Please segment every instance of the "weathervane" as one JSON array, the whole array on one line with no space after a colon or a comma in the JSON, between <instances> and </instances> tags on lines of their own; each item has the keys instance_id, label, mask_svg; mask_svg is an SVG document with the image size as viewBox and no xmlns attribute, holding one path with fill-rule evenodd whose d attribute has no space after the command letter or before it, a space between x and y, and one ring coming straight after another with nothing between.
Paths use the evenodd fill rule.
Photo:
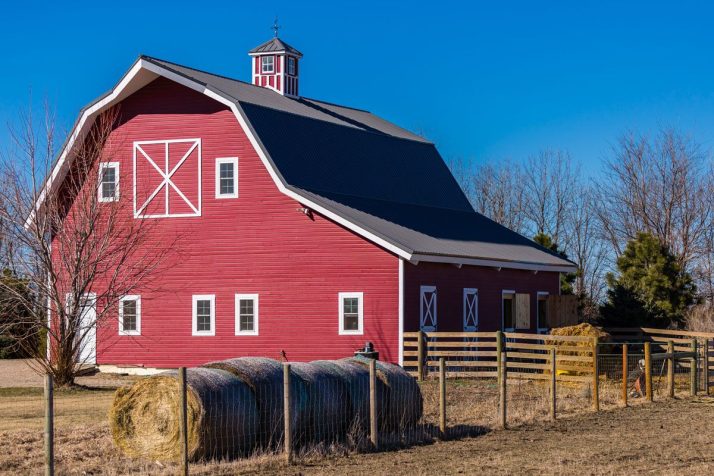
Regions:
<instances>
[{"instance_id":1,"label":"weathervane","mask_svg":"<svg viewBox=\"0 0 714 476\"><path fill-rule=\"evenodd\" d=\"M276 15L273 26L271 27L274 31L274 35L277 39L279 30L281 27L278 23L278 18Z\"/></svg>"}]
</instances>

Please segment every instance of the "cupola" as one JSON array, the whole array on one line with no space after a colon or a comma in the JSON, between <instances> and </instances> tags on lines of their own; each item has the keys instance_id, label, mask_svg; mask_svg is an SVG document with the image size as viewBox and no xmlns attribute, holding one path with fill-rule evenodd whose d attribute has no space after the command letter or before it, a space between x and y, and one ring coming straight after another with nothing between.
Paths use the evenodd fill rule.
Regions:
<instances>
[{"instance_id":1,"label":"cupola","mask_svg":"<svg viewBox=\"0 0 714 476\"><path fill-rule=\"evenodd\" d=\"M303 54L277 37L277 26L275 37L248 52L252 59L252 80L253 84L268 88L286 96L299 97L299 61Z\"/></svg>"}]
</instances>

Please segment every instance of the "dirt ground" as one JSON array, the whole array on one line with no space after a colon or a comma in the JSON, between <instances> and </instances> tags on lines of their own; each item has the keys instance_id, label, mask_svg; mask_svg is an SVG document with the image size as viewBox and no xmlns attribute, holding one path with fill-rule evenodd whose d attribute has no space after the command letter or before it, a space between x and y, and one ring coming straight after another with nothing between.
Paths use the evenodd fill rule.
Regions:
<instances>
[{"instance_id":1,"label":"dirt ground","mask_svg":"<svg viewBox=\"0 0 714 476\"><path fill-rule=\"evenodd\" d=\"M558 410L561 417L556 423L548 422L548 400L543 386L530 383L509 383L509 430L496 430L496 384L488 381L450 381L447 390L450 439L403 448L397 451L361 454L339 450L330 456L301 456L294 465L287 467L280 456L264 455L241 461L192 465L191 474L461 474L614 474L631 473L666 474L711 474L714 467L714 435L707 425L714 415L714 398L703 397L687 398L682 393L677 400L658 399L653 405L633 399L631 408L618 408L616 387L611 392L605 386L602 393L602 413L592 413L588 393L581 388L560 387ZM112 388L58 390L55 397L57 474L174 474L177 469L174 464L126 458L113 445L106 415L113 397ZM2 388L0 394L0 474L42 474L42 394L40 388ZM421 384L425 400L425 423L438 422L438 392L434 381ZM462 437L467 433L480 436Z\"/></svg>"},{"instance_id":2,"label":"dirt ground","mask_svg":"<svg viewBox=\"0 0 714 476\"><path fill-rule=\"evenodd\" d=\"M0 388L23 388L34 387L39 388L43 387L44 383L43 377L32 369L32 359L0 359ZM135 379L135 377L107 374L97 373L97 374L78 377L76 383L79 385L91 387L106 387L115 388Z\"/></svg>"}]
</instances>

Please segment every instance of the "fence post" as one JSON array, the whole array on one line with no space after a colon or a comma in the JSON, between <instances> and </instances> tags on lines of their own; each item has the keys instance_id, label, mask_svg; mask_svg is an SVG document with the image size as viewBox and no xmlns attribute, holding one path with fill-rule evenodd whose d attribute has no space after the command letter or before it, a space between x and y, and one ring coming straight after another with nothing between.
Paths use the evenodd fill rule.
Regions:
<instances>
[{"instance_id":1,"label":"fence post","mask_svg":"<svg viewBox=\"0 0 714 476\"><path fill-rule=\"evenodd\" d=\"M651 402L653 401L652 380L652 372L651 351L651 347L650 342L644 342L645 364L645 392L647 401Z\"/></svg>"},{"instance_id":2,"label":"fence post","mask_svg":"<svg viewBox=\"0 0 714 476\"><path fill-rule=\"evenodd\" d=\"M704 395L709 395L709 339L704 339L704 365L702 365L702 369L704 372Z\"/></svg>"},{"instance_id":3,"label":"fence post","mask_svg":"<svg viewBox=\"0 0 714 476\"><path fill-rule=\"evenodd\" d=\"M556 397L557 375L556 353L556 349L554 346L551 350L551 402L551 418L554 422L556 420L556 416L557 404Z\"/></svg>"},{"instance_id":4,"label":"fence post","mask_svg":"<svg viewBox=\"0 0 714 476\"><path fill-rule=\"evenodd\" d=\"M625 407L629 406L628 405L628 344L623 342L622 349L622 401Z\"/></svg>"},{"instance_id":5,"label":"fence post","mask_svg":"<svg viewBox=\"0 0 714 476\"><path fill-rule=\"evenodd\" d=\"M445 360L442 356L439 361L439 382L440 390L439 394L440 398L440 435L442 439L446 438L447 429L446 424L446 381L445 364Z\"/></svg>"},{"instance_id":6,"label":"fence post","mask_svg":"<svg viewBox=\"0 0 714 476\"><path fill-rule=\"evenodd\" d=\"M693 353L693 357L691 358L690 377L690 390L691 396L696 396L698 391L697 384L697 366L698 362L697 355L697 343L696 339L691 339L690 349Z\"/></svg>"},{"instance_id":7,"label":"fence post","mask_svg":"<svg viewBox=\"0 0 714 476\"><path fill-rule=\"evenodd\" d=\"M418 377L418 381L423 381L424 377L424 366L425 356L424 333L420 330L418 333L418 353L417 369Z\"/></svg>"},{"instance_id":8,"label":"fence post","mask_svg":"<svg viewBox=\"0 0 714 476\"><path fill-rule=\"evenodd\" d=\"M674 345L671 339L667 344L667 354L670 354L667 358L667 378L668 392L669 398L674 398L674 366L675 362L674 355Z\"/></svg>"},{"instance_id":9,"label":"fence post","mask_svg":"<svg viewBox=\"0 0 714 476\"><path fill-rule=\"evenodd\" d=\"M371 359L369 363L370 391L370 439L373 449L378 449L378 434L377 417L378 413L377 408L376 375L376 359Z\"/></svg>"},{"instance_id":10,"label":"fence post","mask_svg":"<svg viewBox=\"0 0 714 476\"><path fill-rule=\"evenodd\" d=\"M180 367L178 372L179 382L179 435L180 455L181 473L185 476L189 475L188 454L187 402L187 384L186 367Z\"/></svg>"},{"instance_id":11,"label":"fence post","mask_svg":"<svg viewBox=\"0 0 714 476\"><path fill-rule=\"evenodd\" d=\"M499 397L499 424L502 429L507 429L507 408L506 410L507 402L507 353L501 348L500 357L500 366Z\"/></svg>"},{"instance_id":12,"label":"fence post","mask_svg":"<svg viewBox=\"0 0 714 476\"><path fill-rule=\"evenodd\" d=\"M503 334L500 330L496 332L496 343L497 375L497 381L500 389L500 385L502 370L501 372L503 345Z\"/></svg>"},{"instance_id":13,"label":"fence post","mask_svg":"<svg viewBox=\"0 0 714 476\"><path fill-rule=\"evenodd\" d=\"M284 411L284 450L286 459L288 464L292 463L293 453L292 443L291 412L291 367L289 363L283 363L283 381L284 397L283 401Z\"/></svg>"},{"instance_id":14,"label":"fence post","mask_svg":"<svg viewBox=\"0 0 714 476\"><path fill-rule=\"evenodd\" d=\"M46 476L54 476L54 417L53 394L53 380L52 375L48 373L45 377L44 388L45 412L45 427L44 434L45 456L45 472Z\"/></svg>"},{"instance_id":15,"label":"fence post","mask_svg":"<svg viewBox=\"0 0 714 476\"><path fill-rule=\"evenodd\" d=\"M599 403L599 380L598 357L598 349L599 339L596 335L593 339L593 389L592 396L593 402L592 402L594 411L599 411L600 408Z\"/></svg>"}]
</instances>

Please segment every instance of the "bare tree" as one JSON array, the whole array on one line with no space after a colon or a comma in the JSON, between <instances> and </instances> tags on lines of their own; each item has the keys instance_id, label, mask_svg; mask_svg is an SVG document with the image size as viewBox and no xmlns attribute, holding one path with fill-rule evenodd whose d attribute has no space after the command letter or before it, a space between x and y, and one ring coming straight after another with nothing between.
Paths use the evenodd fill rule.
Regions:
<instances>
[{"instance_id":1,"label":"bare tree","mask_svg":"<svg viewBox=\"0 0 714 476\"><path fill-rule=\"evenodd\" d=\"M525 193L521 166L511 161L506 160L495 164L484 164L475 169L471 182L472 197L470 197L473 206L476 211L509 228L520 233L526 233L526 218L524 214L525 200Z\"/></svg>"},{"instance_id":2,"label":"bare tree","mask_svg":"<svg viewBox=\"0 0 714 476\"><path fill-rule=\"evenodd\" d=\"M25 336L17 336L19 345L26 345L25 351L36 357L36 370L51 373L59 385L72 385L88 346L96 345L89 336L107 325L117 326L117 305L122 296L149 289L154 274L174 247L175 237L163 243L151 231L152 221L133 219L129 198L106 201L99 198L116 194L111 182L102 180L105 174L99 162L109 162L121 147L122 139L113 131L120 118L116 109L100 115L86 135L77 138L65 158L68 164L65 175L51 176L55 153L55 131L53 118L46 106L44 124L37 128L30 113L21 115L19 128L11 131L16 151L3 160L0 193L0 215L6 235L5 257L14 274L28 282L31 293L21 293L1 282L4 299L22 312L30 330ZM32 348L36 335L47 334L48 349Z\"/></svg>"}]
</instances>

